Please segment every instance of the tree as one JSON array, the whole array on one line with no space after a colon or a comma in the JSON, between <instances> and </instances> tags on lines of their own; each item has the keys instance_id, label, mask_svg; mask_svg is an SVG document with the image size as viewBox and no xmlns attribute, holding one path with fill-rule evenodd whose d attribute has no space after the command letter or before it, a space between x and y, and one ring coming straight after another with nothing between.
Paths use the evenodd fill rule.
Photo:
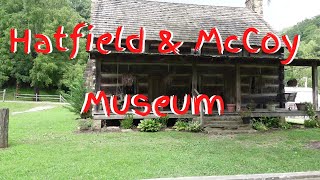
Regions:
<instances>
[{"instance_id":1,"label":"tree","mask_svg":"<svg viewBox=\"0 0 320 180\"><path fill-rule=\"evenodd\" d=\"M91 9L91 0L70 0L71 5L70 5L73 9L79 13L79 15L87 21L89 21L90 17Z\"/></svg>"},{"instance_id":2,"label":"tree","mask_svg":"<svg viewBox=\"0 0 320 180\"><path fill-rule=\"evenodd\" d=\"M32 48L31 54L27 55L22 51L23 45L18 42L18 51L14 54L9 52L10 47L9 34L11 28L16 28L18 32L18 37L23 36L23 31L26 29L30 29L34 35L39 33L47 35L51 38L53 46L55 45L53 35L59 25L64 25L64 32L70 34L76 24L89 18L90 13L90 4L88 0L72 0L68 1L62 0L2 0L0 3L1 8L0 13L1 18L0 23L0 36L0 87L10 79L14 79L17 83L17 88L21 82L29 84L37 89L40 87L61 87L63 84L63 78L65 74L70 72L68 67L76 64L84 66L87 59L87 54L82 48L79 52L77 58L73 60L69 60L69 53L63 52L58 52L54 47L54 51L48 55L36 54ZM63 43L66 47L72 47L72 42L69 40L64 40ZM32 38L32 47L36 41L36 39ZM81 41L80 47L85 47L84 42ZM77 2L79 7L74 7Z\"/></svg>"}]
</instances>

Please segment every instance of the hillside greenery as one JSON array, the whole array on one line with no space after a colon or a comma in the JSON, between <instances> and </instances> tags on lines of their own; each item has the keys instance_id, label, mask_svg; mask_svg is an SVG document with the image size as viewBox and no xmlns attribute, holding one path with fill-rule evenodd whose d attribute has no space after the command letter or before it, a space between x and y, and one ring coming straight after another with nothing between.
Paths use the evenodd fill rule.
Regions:
<instances>
[{"instance_id":1,"label":"hillside greenery","mask_svg":"<svg viewBox=\"0 0 320 180\"><path fill-rule=\"evenodd\" d=\"M294 26L283 31L283 34L287 34L291 40L295 34L299 34L301 37L301 41L299 49L298 48L297 58L314 59L320 59L320 15L310 19L307 19L299 23ZM307 76L308 80L308 87L311 87L311 68L309 67L286 67L286 80L293 79L291 78L296 78L298 81L299 86L304 86L305 80Z\"/></svg>"}]
</instances>

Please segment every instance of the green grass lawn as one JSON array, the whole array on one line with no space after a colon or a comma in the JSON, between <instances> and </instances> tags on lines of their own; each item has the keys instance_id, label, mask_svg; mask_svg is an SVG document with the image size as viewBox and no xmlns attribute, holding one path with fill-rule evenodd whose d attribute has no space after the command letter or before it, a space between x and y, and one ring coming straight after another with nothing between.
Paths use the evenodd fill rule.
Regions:
<instances>
[{"instance_id":1,"label":"green grass lawn","mask_svg":"<svg viewBox=\"0 0 320 180\"><path fill-rule=\"evenodd\" d=\"M306 171L320 170L320 150L314 150L306 147L306 143L320 139L320 129L279 131L274 132L233 136L212 136L201 134L178 132L143 133L139 132L129 133L75 133L76 125L75 116L61 107L44 111L21 114L10 117L10 124L9 134L10 148L0 150L0 179L91 179L95 178L102 179L134 179L164 177L219 175L225 175L255 173ZM9 106L13 112L16 108L23 109L29 108L30 104L21 104L0 103L0 107Z\"/></svg>"}]
</instances>

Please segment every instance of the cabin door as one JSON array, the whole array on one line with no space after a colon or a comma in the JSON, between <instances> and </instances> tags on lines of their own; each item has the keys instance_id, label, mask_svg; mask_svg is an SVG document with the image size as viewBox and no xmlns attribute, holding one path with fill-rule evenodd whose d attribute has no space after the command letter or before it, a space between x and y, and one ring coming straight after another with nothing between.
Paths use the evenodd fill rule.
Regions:
<instances>
[{"instance_id":1,"label":"cabin door","mask_svg":"<svg viewBox=\"0 0 320 180\"><path fill-rule=\"evenodd\" d=\"M163 75L149 75L148 82L148 98L149 102L151 102L158 97L164 95L165 85Z\"/></svg>"}]
</instances>

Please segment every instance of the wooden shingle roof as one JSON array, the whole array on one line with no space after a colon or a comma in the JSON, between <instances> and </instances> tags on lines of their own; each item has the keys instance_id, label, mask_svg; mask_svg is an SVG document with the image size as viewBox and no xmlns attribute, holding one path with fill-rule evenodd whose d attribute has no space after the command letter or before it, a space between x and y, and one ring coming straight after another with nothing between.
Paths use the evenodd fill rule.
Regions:
<instances>
[{"instance_id":1,"label":"wooden shingle roof","mask_svg":"<svg viewBox=\"0 0 320 180\"><path fill-rule=\"evenodd\" d=\"M92 23L95 27L93 33L97 36L107 32L115 33L118 26L124 26L123 38L131 34L138 34L140 27L146 27L146 40L160 40L159 35L159 30L166 29L172 31L174 35L173 41L196 42L198 38L199 31L202 29L207 30L209 33L212 27L217 27L219 30L224 41L227 36L233 35L237 35L241 38L245 30L249 27L256 27L261 31L260 35L252 35L250 39L252 45L260 45L262 37L268 32L273 32L270 26L265 22L261 16L245 7L208 6L202 5L149 1L143 0L96 0L92 9ZM235 42L235 44L241 44L241 41Z\"/></svg>"}]
</instances>

